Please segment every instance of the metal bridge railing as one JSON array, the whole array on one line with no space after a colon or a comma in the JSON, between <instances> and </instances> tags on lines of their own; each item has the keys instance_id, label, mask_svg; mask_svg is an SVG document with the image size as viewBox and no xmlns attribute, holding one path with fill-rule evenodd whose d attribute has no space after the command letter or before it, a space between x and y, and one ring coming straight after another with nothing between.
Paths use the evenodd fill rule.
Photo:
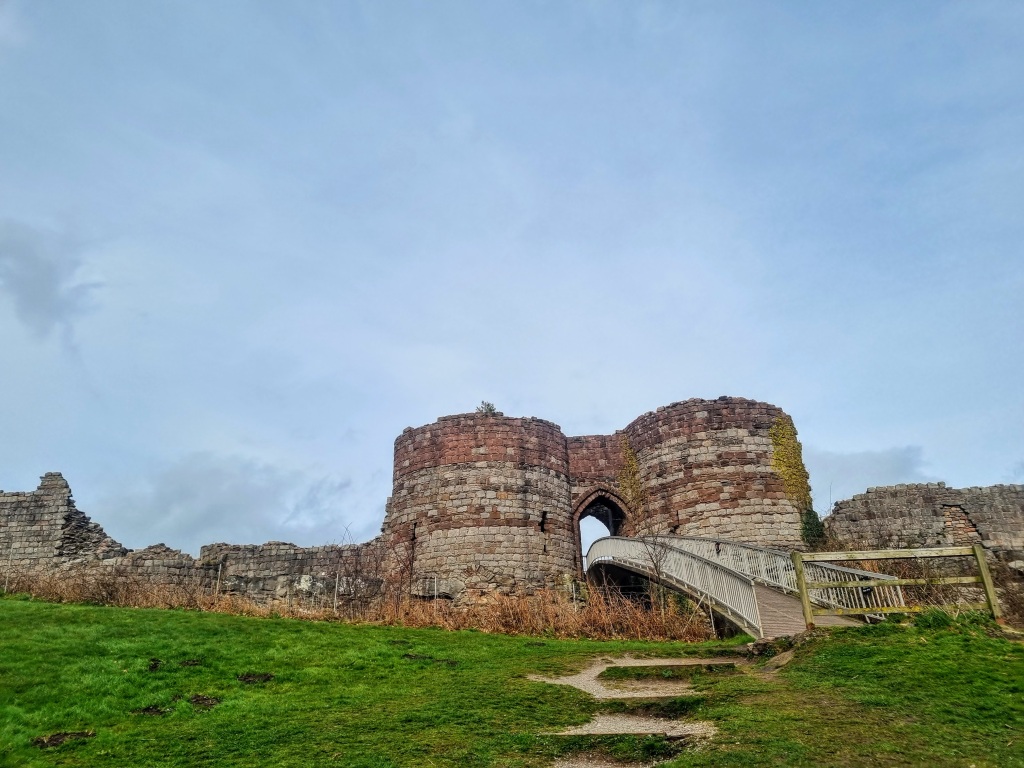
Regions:
<instances>
[{"instance_id":1,"label":"metal bridge railing","mask_svg":"<svg viewBox=\"0 0 1024 768\"><path fill-rule=\"evenodd\" d=\"M761 583L792 594L799 594L796 571L789 553L768 548L721 539L677 536L658 536L653 538L672 546L724 565ZM880 586L876 585L861 588L839 587L810 590L810 600L819 605L837 608L892 608L906 605L901 586ZM895 580L894 576L824 563L809 562L804 565L808 581L821 583L836 582Z\"/></svg>"},{"instance_id":2,"label":"metal bridge railing","mask_svg":"<svg viewBox=\"0 0 1024 768\"><path fill-rule=\"evenodd\" d=\"M605 537L594 542L587 553L586 560L588 570L599 563L611 563L656 579L700 598L709 600L717 611L731 619L745 630L759 636L762 627L752 578L727 565L681 548L670 541L624 537Z\"/></svg>"}]
</instances>

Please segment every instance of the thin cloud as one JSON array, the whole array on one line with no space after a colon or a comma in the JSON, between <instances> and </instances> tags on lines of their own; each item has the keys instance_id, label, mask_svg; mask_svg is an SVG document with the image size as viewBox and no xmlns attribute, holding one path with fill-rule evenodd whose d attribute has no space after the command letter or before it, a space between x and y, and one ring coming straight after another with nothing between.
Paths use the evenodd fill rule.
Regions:
<instances>
[{"instance_id":1,"label":"thin cloud","mask_svg":"<svg viewBox=\"0 0 1024 768\"><path fill-rule=\"evenodd\" d=\"M89 311L91 295L100 283L80 281L78 274L82 266L78 246L67 238L8 219L0 221L0 297L5 296L12 304L15 316L36 339L46 339L56 332L72 347L74 323Z\"/></svg>"},{"instance_id":2,"label":"thin cloud","mask_svg":"<svg viewBox=\"0 0 1024 768\"><path fill-rule=\"evenodd\" d=\"M160 470L134 488L106 499L98 506L86 511L112 535L129 547L136 548L160 542L197 555L202 545L211 543L254 544L275 540L307 545L324 544L344 538L347 528L345 517L349 480L330 477L311 477L307 474L240 457L199 452L184 456Z\"/></svg>"},{"instance_id":3,"label":"thin cloud","mask_svg":"<svg viewBox=\"0 0 1024 768\"><path fill-rule=\"evenodd\" d=\"M812 493L815 506L820 512L827 512L836 501L847 499L872 487L911 483L933 482L937 479L925 471L925 464L922 446L902 446L877 451L835 452L807 447L804 451L805 462L811 477Z\"/></svg>"}]
</instances>

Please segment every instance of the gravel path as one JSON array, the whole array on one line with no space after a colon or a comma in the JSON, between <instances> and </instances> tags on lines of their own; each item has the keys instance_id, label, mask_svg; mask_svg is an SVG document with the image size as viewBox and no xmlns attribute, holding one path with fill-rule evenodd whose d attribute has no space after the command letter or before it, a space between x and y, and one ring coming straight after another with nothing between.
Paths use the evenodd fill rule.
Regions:
<instances>
[{"instance_id":1,"label":"gravel path","mask_svg":"<svg viewBox=\"0 0 1024 768\"><path fill-rule=\"evenodd\" d=\"M560 759L553 763L551 768L652 768L667 761L661 760L638 763L634 762L624 763L612 761L602 755L587 753L582 753L576 755Z\"/></svg>"},{"instance_id":2,"label":"gravel path","mask_svg":"<svg viewBox=\"0 0 1024 768\"><path fill-rule=\"evenodd\" d=\"M536 675L528 676L531 680L553 684L573 686L599 699L653 698L672 697L691 692L692 688L688 681L675 679L617 680L611 686L598 678L602 671L615 666L635 667L713 665L739 665L738 660L733 658L678 658L644 659L625 657L617 659L602 659L578 673L558 678L546 678ZM702 741L711 738L716 732L715 725L706 721L688 721L623 714L597 714L588 723L552 733L552 735L653 735ZM553 763L552 768L651 768L665 761L661 760L639 763L624 763L611 760L605 756L591 753L583 753L562 758Z\"/></svg>"},{"instance_id":3,"label":"gravel path","mask_svg":"<svg viewBox=\"0 0 1024 768\"><path fill-rule=\"evenodd\" d=\"M641 659L625 657L617 660L604 659L573 675L556 678L547 678L536 675L527 676L530 680L575 687L601 700L616 699L673 697L690 693L693 689L689 681L673 679L617 680L610 684L597 678L608 667L684 666L721 664L726 665L736 665L738 660L733 658L681 658Z\"/></svg>"},{"instance_id":4,"label":"gravel path","mask_svg":"<svg viewBox=\"0 0 1024 768\"><path fill-rule=\"evenodd\" d=\"M557 732L552 735L661 735L671 737L709 737L716 731L711 722L697 721L689 722L662 718L646 717L622 714L598 714L588 723Z\"/></svg>"}]
</instances>

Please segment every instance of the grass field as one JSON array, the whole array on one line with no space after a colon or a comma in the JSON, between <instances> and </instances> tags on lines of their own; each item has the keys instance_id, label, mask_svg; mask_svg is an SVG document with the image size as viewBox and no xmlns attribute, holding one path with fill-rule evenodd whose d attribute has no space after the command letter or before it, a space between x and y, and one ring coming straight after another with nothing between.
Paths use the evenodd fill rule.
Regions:
<instances>
[{"instance_id":1,"label":"grass field","mask_svg":"<svg viewBox=\"0 0 1024 768\"><path fill-rule=\"evenodd\" d=\"M624 759L670 754L679 747L656 738L542 736L542 732L585 722L595 711L623 709L624 704L596 702L575 689L530 682L526 674L558 675L583 666L590 658L623 653L658 655L717 655L742 650L737 642L709 645L555 640L436 630L374 627L176 611L51 604L10 598L0 599L0 765L85 766L545 766L557 756L580 750L599 751ZM1024 766L1024 645L986 635L986 627L963 624L934 629L885 627L844 630L799 647L795 661L776 674L695 675L698 697L669 701L646 709L714 721L720 732L713 743L696 752L681 751L669 766L843 765ZM33 745L33 739L59 732L95 733L48 749Z\"/></svg>"}]
</instances>

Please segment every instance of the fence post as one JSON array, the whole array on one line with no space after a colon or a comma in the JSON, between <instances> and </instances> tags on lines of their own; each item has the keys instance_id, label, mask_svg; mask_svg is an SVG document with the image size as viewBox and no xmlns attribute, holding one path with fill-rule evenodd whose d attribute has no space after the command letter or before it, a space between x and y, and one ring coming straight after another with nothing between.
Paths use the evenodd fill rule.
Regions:
<instances>
[{"instance_id":1,"label":"fence post","mask_svg":"<svg viewBox=\"0 0 1024 768\"><path fill-rule=\"evenodd\" d=\"M1003 625L1005 621L1002 617L993 581L987 565L987 560L983 546L979 542L973 545L974 554L977 561L980 574L984 587L987 602L993 617L996 622Z\"/></svg>"},{"instance_id":2,"label":"fence post","mask_svg":"<svg viewBox=\"0 0 1024 768\"><path fill-rule=\"evenodd\" d=\"M336 616L337 612L338 597L340 581L340 571L336 573L336 582L335 586L333 604L333 609Z\"/></svg>"},{"instance_id":3,"label":"fence post","mask_svg":"<svg viewBox=\"0 0 1024 768\"><path fill-rule=\"evenodd\" d=\"M806 583L802 554L797 551L793 551L791 555L794 566L797 585L800 596L803 615L805 621L806 629L811 631L815 627L811 604Z\"/></svg>"},{"instance_id":4,"label":"fence post","mask_svg":"<svg viewBox=\"0 0 1024 768\"><path fill-rule=\"evenodd\" d=\"M214 597L219 597L221 581L221 575L222 563L218 564L217 580L216 585Z\"/></svg>"}]
</instances>

